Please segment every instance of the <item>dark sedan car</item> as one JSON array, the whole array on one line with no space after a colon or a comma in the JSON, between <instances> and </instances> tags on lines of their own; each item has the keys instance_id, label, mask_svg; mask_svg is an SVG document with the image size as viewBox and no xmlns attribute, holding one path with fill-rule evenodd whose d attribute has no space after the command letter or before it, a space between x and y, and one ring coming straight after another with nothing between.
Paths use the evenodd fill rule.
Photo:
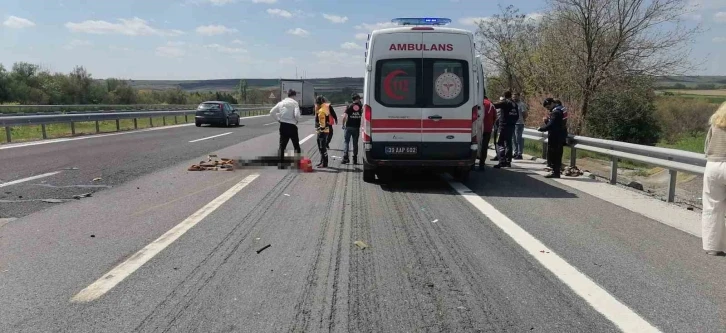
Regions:
<instances>
[{"instance_id":1,"label":"dark sedan car","mask_svg":"<svg viewBox=\"0 0 726 333\"><path fill-rule=\"evenodd\" d=\"M209 101L199 104L195 114L195 123L198 128L203 124L211 124L222 125L227 127L232 126L239 126L240 122L240 116L235 108L230 105L229 103L221 101Z\"/></svg>"}]
</instances>

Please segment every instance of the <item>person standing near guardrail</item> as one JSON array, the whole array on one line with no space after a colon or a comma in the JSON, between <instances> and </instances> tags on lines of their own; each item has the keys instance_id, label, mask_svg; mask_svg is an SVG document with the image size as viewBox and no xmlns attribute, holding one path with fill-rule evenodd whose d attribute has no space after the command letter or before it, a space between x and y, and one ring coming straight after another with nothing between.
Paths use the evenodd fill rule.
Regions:
<instances>
[{"instance_id":1,"label":"person standing near guardrail","mask_svg":"<svg viewBox=\"0 0 726 333\"><path fill-rule=\"evenodd\" d=\"M301 116L301 112L298 102L292 97L296 96L296 91L291 88L288 92L288 97L279 102L270 110L270 114L274 119L280 123L279 132L280 136L279 143L279 153L280 161L279 168L283 169L284 155L289 140L292 140L292 142L296 155L300 155L301 151L297 125Z\"/></svg>"},{"instance_id":2,"label":"person standing near guardrail","mask_svg":"<svg viewBox=\"0 0 726 333\"><path fill-rule=\"evenodd\" d=\"M525 124L527 117L527 113L528 109L526 103L520 99L520 93L515 93L513 96L513 101L517 104L519 111L519 117L517 121L515 126L514 141L514 160L522 160L523 158L524 141L523 134Z\"/></svg>"},{"instance_id":3,"label":"person standing near guardrail","mask_svg":"<svg viewBox=\"0 0 726 333\"><path fill-rule=\"evenodd\" d=\"M726 215L726 103L723 103L720 107L711 117L709 122L710 126L705 141L705 153L707 161L703 178L702 209L702 246L708 255L724 256L726 248L726 237L724 216Z\"/></svg>"},{"instance_id":4,"label":"person standing near guardrail","mask_svg":"<svg viewBox=\"0 0 726 333\"><path fill-rule=\"evenodd\" d=\"M499 152L499 163L493 168L511 167L511 162L513 155L513 149L512 145L514 132L516 123L519 118L519 113L517 105L512 99L512 95L511 91L506 91L504 94L504 100L493 104L495 108L501 109L501 115L499 118L499 137L497 141Z\"/></svg>"},{"instance_id":5,"label":"person standing near guardrail","mask_svg":"<svg viewBox=\"0 0 726 333\"><path fill-rule=\"evenodd\" d=\"M330 119L330 104L326 102L325 98L322 96L317 96L315 108L316 110L316 121L315 119L316 127L318 148L321 156L321 162L315 167L328 167L328 155L327 151L328 139L328 134L330 131L331 126Z\"/></svg>"},{"instance_id":6,"label":"person standing near guardrail","mask_svg":"<svg viewBox=\"0 0 726 333\"><path fill-rule=\"evenodd\" d=\"M548 132L547 157L552 166L552 173L544 177L547 178L560 178L564 142L565 142L567 135L563 119L564 118L563 109L557 105L553 98L546 98L543 103L543 107L549 110L549 117L545 125L539 128L538 131L543 132Z\"/></svg>"},{"instance_id":7,"label":"person standing near guardrail","mask_svg":"<svg viewBox=\"0 0 726 333\"><path fill-rule=\"evenodd\" d=\"M342 125L344 133L344 146L343 159L342 163L346 164L350 162L349 157L349 147L351 143L351 138L354 140L352 141L353 147L353 164L358 164L357 156L358 154L358 143L360 132L363 107L360 96L356 93L353 93L352 98L353 103L348 105L343 116Z\"/></svg>"}]
</instances>

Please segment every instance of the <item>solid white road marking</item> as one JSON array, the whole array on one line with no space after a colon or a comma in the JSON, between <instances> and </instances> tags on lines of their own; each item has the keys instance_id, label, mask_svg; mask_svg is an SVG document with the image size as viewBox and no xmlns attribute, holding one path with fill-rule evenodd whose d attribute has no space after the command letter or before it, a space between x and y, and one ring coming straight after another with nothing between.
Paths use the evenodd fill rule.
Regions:
<instances>
[{"instance_id":1,"label":"solid white road marking","mask_svg":"<svg viewBox=\"0 0 726 333\"><path fill-rule=\"evenodd\" d=\"M271 125L279 123L277 122L271 122L273 123L264 124L264 126L268 126Z\"/></svg>"},{"instance_id":2,"label":"solid white road marking","mask_svg":"<svg viewBox=\"0 0 726 333\"><path fill-rule=\"evenodd\" d=\"M310 139L314 136L315 136L315 134L311 134L307 136L298 143L301 144L302 144Z\"/></svg>"},{"instance_id":3,"label":"solid white road marking","mask_svg":"<svg viewBox=\"0 0 726 333\"><path fill-rule=\"evenodd\" d=\"M197 142L210 139L227 135L234 133L232 132L227 132L225 133L224 133L208 137L198 139L190 141L188 142L191 143Z\"/></svg>"},{"instance_id":4,"label":"solid white road marking","mask_svg":"<svg viewBox=\"0 0 726 333\"><path fill-rule=\"evenodd\" d=\"M172 125L168 126L156 127L138 130L134 130L128 131L105 134L93 135L78 137L43 140L24 143L12 144L4 144L0 145L0 150L24 147L47 144L89 139L100 138L112 136L133 134L161 130L171 129L195 125L192 123L190 124ZM260 115L258 116L243 117L239 119L241 120L263 117L269 117L269 115Z\"/></svg>"},{"instance_id":5,"label":"solid white road marking","mask_svg":"<svg viewBox=\"0 0 726 333\"><path fill-rule=\"evenodd\" d=\"M656 328L589 278L552 251L481 197L464 185L449 178L448 183L454 190L494 223L537 260L577 294L592 306L596 310L625 332L661 332ZM541 251L546 251L544 255Z\"/></svg>"},{"instance_id":6,"label":"solid white road marking","mask_svg":"<svg viewBox=\"0 0 726 333\"><path fill-rule=\"evenodd\" d=\"M4 183L0 183L0 188L17 184L42 178L43 178L55 175L61 172L59 171L55 171L57 172L52 172L34 176L29 177L12 181Z\"/></svg>"},{"instance_id":7,"label":"solid white road marking","mask_svg":"<svg viewBox=\"0 0 726 333\"><path fill-rule=\"evenodd\" d=\"M218 197L191 215L186 219L176 226L111 270L72 298L70 302L88 302L96 299L103 295L122 281L176 240L248 185L257 178L260 174L253 174L246 177L238 183Z\"/></svg>"}]
</instances>

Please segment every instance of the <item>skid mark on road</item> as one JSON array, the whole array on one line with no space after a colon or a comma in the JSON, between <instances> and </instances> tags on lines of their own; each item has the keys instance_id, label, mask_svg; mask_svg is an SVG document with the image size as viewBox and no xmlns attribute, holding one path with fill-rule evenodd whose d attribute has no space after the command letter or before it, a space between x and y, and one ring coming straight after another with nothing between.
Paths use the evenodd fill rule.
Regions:
<instances>
[{"instance_id":1,"label":"skid mark on road","mask_svg":"<svg viewBox=\"0 0 726 333\"><path fill-rule=\"evenodd\" d=\"M133 255L124 262L116 267L73 297L71 301L76 302L88 302L96 299L100 297L126 278L185 233L197 224L257 178L260 174L254 174L246 177L241 181L218 197L203 207L163 235Z\"/></svg>"},{"instance_id":2,"label":"skid mark on road","mask_svg":"<svg viewBox=\"0 0 726 333\"><path fill-rule=\"evenodd\" d=\"M450 186L467 201L514 240L517 244L523 248L540 263L596 310L617 326L624 332L661 332L641 317L626 305L622 303L598 285L588 277L572 266L533 236L528 233L518 225L478 195L473 193L468 187L456 181L448 180Z\"/></svg>"},{"instance_id":3,"label":"skid mark on road","mask_svg":"<svg viewBox=\"0 0 726 333\"><path fill-rule=\"evenodd\" d=\"M198 324L198 316L205 315L204 310L209 304L198 304L198 295L210 287L210 281L214 280L224 264L230 261L234 255L241 251L245 253L251 251L254 244L248 241L251 232L255 230L268 212L276 207L275 201L279 199L296 177L296 173L290 173L277 183L246 215L241 217L234 227L222 238L183 280L179 282L167 296L143 320L133 331L153 331L157 330L166 331L178 326L186 328L193 323ZM244 266L249 258L245 255L239 255L238 264Z\"/></svg>"}]
</instances>

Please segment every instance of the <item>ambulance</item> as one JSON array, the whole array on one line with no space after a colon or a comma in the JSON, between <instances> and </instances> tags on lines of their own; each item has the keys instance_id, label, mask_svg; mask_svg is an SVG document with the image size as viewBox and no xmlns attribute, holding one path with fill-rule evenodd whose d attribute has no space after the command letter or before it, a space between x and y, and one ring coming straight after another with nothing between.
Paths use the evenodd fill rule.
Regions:
<instances>
[{"instance_id":1,"label":"ambulance","mask_svg":"<svg viewBox=\"0 0 726 333\"><path fill-rule=\"evenodd\" d=\"M362 123L364 152L363 159L363 179L367 182L390 180L394 169L431 168L452 173L456 179L465 180L475 163L481 137L481 110L484 91L481 61L476 55L473 35L470 31L443 27L452 20L444 18L400 18L392 20L398 27L375 30L369 36L366 46L366 69L364 79L364 114Z\"/></svg>"}]
</instances>

